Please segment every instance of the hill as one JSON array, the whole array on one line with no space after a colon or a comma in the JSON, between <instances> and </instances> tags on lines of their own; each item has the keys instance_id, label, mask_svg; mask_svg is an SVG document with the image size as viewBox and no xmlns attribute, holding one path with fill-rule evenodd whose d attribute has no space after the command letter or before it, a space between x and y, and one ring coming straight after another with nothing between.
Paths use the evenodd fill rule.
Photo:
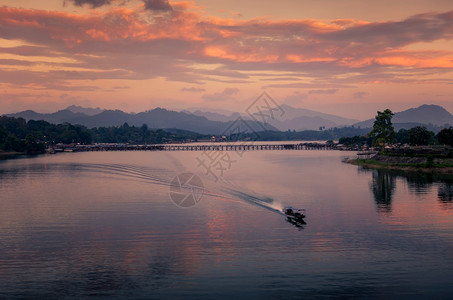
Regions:
<instances>
[{"instance_id":1,"label":"hill","mask_svg":"<svg viewBox=\"0 0 453 300\"><path fill-rule=\"evenodd\" d=\"M416 108L412 108L404 111L395 113L392 119L392 122L396 130L403 128L405 129L409 129L416 126L424 126L431 130L435 131L439 131L441 128L448 127L453 125L453 115L441 106L435 105L425 105L420 106ZM373 128L374 119L370 119L365 121L354 124L354 126L364 128Z\"/></svg>"}]
</instances>

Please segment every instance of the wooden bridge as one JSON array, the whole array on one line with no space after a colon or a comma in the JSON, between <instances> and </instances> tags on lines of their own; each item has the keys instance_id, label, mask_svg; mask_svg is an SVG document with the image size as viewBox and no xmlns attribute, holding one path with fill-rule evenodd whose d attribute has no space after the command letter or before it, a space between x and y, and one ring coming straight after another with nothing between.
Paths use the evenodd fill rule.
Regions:
<instances>
[{"instance_id":1,"label":"wooden bridge","mask_svg":"<svg viewBox=\"0 0 453 300\"><path fill-rule=\"evenodd\" d=\"M195 145L197 144L172 144L150 145L139 145L117 144L80 145L73 147L62 147L54 151L76 152L95 151L238 151L269 150L336 150L335 146L331 145L315 143L285 144L255 144L244 142L238 142L236 143L214 144L213 145L205 144Z\"/></svg>"}]
</instances>

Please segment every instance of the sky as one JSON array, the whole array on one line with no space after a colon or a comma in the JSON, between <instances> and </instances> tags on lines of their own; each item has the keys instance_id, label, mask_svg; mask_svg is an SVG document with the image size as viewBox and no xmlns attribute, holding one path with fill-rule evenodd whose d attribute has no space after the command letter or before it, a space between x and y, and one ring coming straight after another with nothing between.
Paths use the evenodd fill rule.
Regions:
<instances>
[{"instance_id":1,"label":"sky","mask_svg":"<svg viewBox=\"0 0 453 300\"><path fill-rule=\"evenodd\" d=\"M264 90L278 103L362 120L374 117L377 110L391 109L396 112L424 104L440 104L453 114L453 6L450 0L384 0L380 1L358 0L282 0L278 1L254 0L207 0L185 1L151 0L0 0L0 114L32 109L39 112L53 112L73 104L82 106L138 112L160 107L176 110L196 108L207 110L225 110L242 113Z\"/></svg>"}]
</instances>

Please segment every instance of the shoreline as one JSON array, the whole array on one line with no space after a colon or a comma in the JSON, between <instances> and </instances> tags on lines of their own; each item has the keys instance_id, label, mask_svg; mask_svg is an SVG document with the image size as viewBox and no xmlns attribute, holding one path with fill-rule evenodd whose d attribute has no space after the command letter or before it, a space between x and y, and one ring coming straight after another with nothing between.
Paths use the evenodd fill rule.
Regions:
<instances>
[{"instance_id":1,"label":"shoreline","mask_svg":"<svg viewBox=\"0 0 453 300\"><path fill-rule=\"evenodd\" d=\"M359 159L357 158L345 160L346 163L355 165L370 169L380 169L395 170L407 172L415 172L430 173L446 175L453 175L453 163L451 158L439 159L437 157L431 166L427 166L427 162L428 158L417 159L413 162L414 159L410 157L400 157L381 155L379 154L369 159Z\"/></svg>"},{"instance_id":2,"label":"shoreline","mask_svg":"<svg viewBox=\"0 0 453 300\"><path fill-rule=\"evenodd\" d=\"M1 152L0 150L0 157L4 157L15 156L24 155L27 153L23 152Z\"/></svg>"}]
</instances>

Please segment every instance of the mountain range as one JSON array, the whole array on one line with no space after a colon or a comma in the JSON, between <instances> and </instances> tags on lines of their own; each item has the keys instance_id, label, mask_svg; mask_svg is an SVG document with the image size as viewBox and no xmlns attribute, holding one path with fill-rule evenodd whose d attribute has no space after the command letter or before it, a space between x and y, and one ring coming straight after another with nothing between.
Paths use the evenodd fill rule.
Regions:
<instances>
[{"instance_id":1,"label":"mountain range","mask_svg":"<svg viewBox=\"0 0 453 300\"><path fill-rule=\"evenodd\" d=\"M266 120L269 124L282 131L291 130L301 131L306 130L319 130L320 127L329 128L344 126L348 126L358 122L360 120L349 119L334 115L319 112L301 108L295 108L285 104L280 106L282 114L277 116L274 118L269 118ZM233 120L240 116L245 119L252 119L252 117L246 114L232 113L228 115L214 112L204 111L198 109L193 111L186 111L199 116L203 116L211 120L222 121L224 122ZM260 115L254 115L255 119L260 120Z\"/></svg>"},{"instance_id":2,"label":"mountain range","mask_svg":"<svg viewBox=\"0 0 453 300\"><path fill-rule=\"evenodd\" d=\"M106 110L94 115L88 115L84 113L72 111L73 107L68 107L67 109L58 111L54 113L44 114L39 113L29 110L13 114L9 114L10 117L20 117L26 120L43 120L54 124L67 123L83 125L89 128L99 127L120 126L126 123L132 126L141 126L145 123L149 128L158 129L169 129L171 128L182 129L203 134L214 134L218 135L225 134L225 130L234 126L232 121L223 122L210 120L202 116L198 116L184 112L179 112L158 108L148 111L135 114L124 112L120 110ZM279 130L271 125L249 120L241 120L242 127L241 131L248 131ZM80 111L79 107L76 111Z\"/></svg>"},{"instance_id":3,"label":"mountain range","mask_svg":"<svg viewBox=\"0 0 453 300\"><path fill-rule=\"evenodd\" d=\"M256 122L250 115L236 113L203 111L199 109L191 110L186 110L179 112L160 108L138 113L127 113L120 110L103 110L99 108L87 108L73 105L54 113L44 114L29 110L7 115L13 117L19 117L29 120L44 120L54 124L64 123L79 124L91 128L95 127L120 126L125 123L136 126L147 124L149 128L160 129L178 128L203 134L213 134L217 135L224 134L226 129L231 127L238 120L243 122L241 130L256 131L268 130L281 131L294 130L298 131L326 129L336 127L353 126L363 128L372 128L374 119L359 122L356 120L300 108L296 108L286 105L281 106L282 115L272 119L267 119L268 123ZM403 128L408 129L419 125L425 126L430 130L437 131L442 127L447 127L453 125L453 115L439 105L423 105L418 107L395 113L392 120L396 130Z\"/></svg>"}]
</instances>

